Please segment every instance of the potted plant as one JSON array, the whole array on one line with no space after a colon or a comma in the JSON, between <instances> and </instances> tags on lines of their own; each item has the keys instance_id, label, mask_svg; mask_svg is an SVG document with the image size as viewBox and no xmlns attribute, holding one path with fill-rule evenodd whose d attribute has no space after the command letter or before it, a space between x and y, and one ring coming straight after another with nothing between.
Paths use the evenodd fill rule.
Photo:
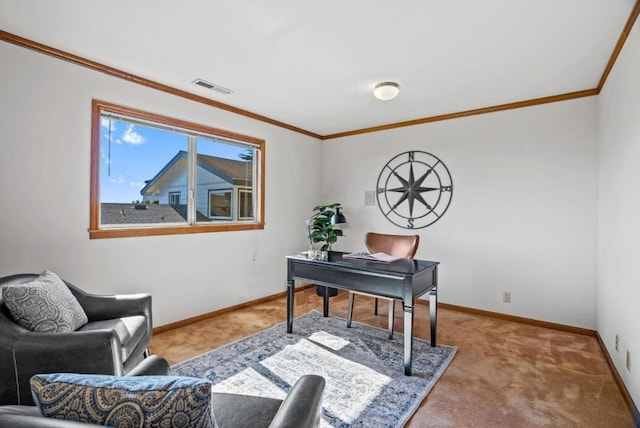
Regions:
<instances>
[{"instance_id":1,"label":"potted plant","mask_svg":"<svg viewBox=\"0 0 640 428\"><path fill-rule=\"evenodd\" d=\"M337 240L339 236L344 236L342 230L335 227L338 224L346 223L346 219L340 212L341 207L340 203L335 203L328 205L321 205L314 208L315 213L307 222L309 232L310 250L314 249L313 243L322 243L320 251L330 251L333 245ZM337 296L337 289L331 287L327 287L328 297ZM325 286L316 286L316 294L320 296L324 295Z\"/></svg>"},{"instance_id":2,"label":"potted plant","mask_svg":"<svg viewBox=\"0 0 640 428\"><path fill-rule=\"evenodd\" d=\"M314 207L315 214L310 218L308 222L310 246L313 247L313 243L323 243L320 249L323 251L327 251L331 250L332 246L337 240L339 236L344 236L342 230L335 227L336 224L345 223L344 216L340 213L341 203L334 203L329 205L322 205Z\"/></svg>"}]
</instances>

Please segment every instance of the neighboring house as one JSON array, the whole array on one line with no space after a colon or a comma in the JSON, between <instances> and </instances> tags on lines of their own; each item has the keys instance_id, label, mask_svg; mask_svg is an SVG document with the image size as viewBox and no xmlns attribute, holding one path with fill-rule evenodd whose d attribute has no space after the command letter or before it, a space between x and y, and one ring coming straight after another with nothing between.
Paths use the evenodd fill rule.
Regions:
<instances>
[{"instance_id":1,"label":"neighboring house","mask_svg":"<svg viewBox=\"0 0 640 428\"><path fill-rule=\"evenodd\" d=\"M232 221L253 220L253 195L252 191L253 175L253 162L227 159L200 154L197 157L196 189L195 194L197 215L197 221ZM160 205L185 206L187 201L188 178L187 173L187 152L179 151L152 179L148 180L140 192L145 202L156 202Z\"/></svg>"}]
</instances>

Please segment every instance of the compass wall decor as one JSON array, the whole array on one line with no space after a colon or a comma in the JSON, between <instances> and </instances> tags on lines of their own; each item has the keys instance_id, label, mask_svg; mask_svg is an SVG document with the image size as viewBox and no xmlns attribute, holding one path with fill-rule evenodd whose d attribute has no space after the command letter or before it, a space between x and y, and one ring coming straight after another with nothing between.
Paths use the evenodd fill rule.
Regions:
<instances>
[{"instance_id":1,"label":"compass wall decor","mask_svg":"<svg viewBox=\"0 0 640 428\"><path fill-rule=\"evenodd\" d=\"M397 155L393 158L382 168L377 181L377 197L378 205L383 214L389 221L398 226L409 229L418 229L427 227L441 218L449 207L452 198L453 188L452 178L446 165L434 155L423 151L408 151Z\"/></svg>"}]
</instances>

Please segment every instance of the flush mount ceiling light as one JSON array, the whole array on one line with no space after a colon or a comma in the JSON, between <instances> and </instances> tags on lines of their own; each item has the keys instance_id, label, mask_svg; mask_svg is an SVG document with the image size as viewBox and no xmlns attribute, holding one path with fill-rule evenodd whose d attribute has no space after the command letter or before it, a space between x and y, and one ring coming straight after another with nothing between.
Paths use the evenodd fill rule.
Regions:
<instances>
[{"instance_id":1,"label":"flush mount ceiling light","mask_svg":"<svg viewBox=\"0 0 640 428\"><path fill-rule=\"evenodd\" d=\"M373 92L375 97L381 100L390 100L396 97L399 93L399 87L398 83L394 82L382 82L375 85Z\"/></svg>"}]
</instances>

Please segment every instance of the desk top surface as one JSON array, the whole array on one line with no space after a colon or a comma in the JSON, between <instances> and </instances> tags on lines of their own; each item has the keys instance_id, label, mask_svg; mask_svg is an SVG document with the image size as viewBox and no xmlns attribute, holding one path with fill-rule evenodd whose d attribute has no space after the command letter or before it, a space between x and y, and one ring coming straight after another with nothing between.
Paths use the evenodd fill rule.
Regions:
<instances>
[{"instance_id":1,"label":"desk top surface","mask_svg":"<svg viewBox=\"0 0 640 428\"><path fill-rule=\"evenodd\" d=\"M338 268L353 269L372 272L394 274L415 274L423 271L432 269L439 265L439 262L414 259L402 259L391 262L385 262L348 258L342 258L348 252L328 251L328 260L324 260L310 259L302 255L297 255L287 256L287 258L304 263L332 266Z\"/></svg>"}]
</instances>

